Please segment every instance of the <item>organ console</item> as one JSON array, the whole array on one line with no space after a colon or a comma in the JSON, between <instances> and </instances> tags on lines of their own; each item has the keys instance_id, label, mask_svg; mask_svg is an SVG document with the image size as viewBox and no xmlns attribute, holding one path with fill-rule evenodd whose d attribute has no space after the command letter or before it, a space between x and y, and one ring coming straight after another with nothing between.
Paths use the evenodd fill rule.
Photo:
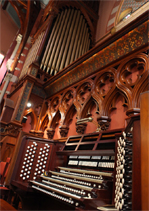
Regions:
<instances>
[{"instance_id":1,"label":"organ console","mask_svg":"<svg viewBox=\"0 0 149 211\"><path fill-rule=\"evenodd\" d=\"M139 193L136 194L136 190L140 188L140 182L135 180L139 178L139 173L134 169L139 168L139 161L134 150L136 143L138 151L139 141L139 136L135 135L136 129L139 133L139 116L131 119L125 130L121 129L69 137L65 143L61 142L31 137L24 137L22 141L14 171L12 177L11 183L13 190L19 193L22 200L23 209L30 209L34 204L34 209L49 210L55 209L60 210L137 210L140 205L139 199L136 203ZM28 198L32 195L32 201ZM137 159L138 163L137 164L135 159Z\"/></svg>"}]
</instances>

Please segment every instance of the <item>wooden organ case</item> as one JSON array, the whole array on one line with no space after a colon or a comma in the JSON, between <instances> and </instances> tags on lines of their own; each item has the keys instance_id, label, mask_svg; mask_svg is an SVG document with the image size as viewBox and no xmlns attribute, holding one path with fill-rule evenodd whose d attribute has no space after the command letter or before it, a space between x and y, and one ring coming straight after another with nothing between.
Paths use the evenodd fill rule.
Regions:
<instances>
[{"instance_id":1,"label":"wooden organ case","mask_svg":"<svg viewBox=\"0 0 149 211\"><path fill-rule=\"evenodd\" d=\"M77 136L73 136L68 138L65 144L63 143L29 137L25 137L19 152L16 166L13 173L11 183L13 190L19 193L22 199L22 204L24 209L45 210L132 210L136 210L140 209L139 192L136 193L137 187L140 188L140 176L139 172L140 164L140 160L138 154L140 149L139 148L140 138L138 134L140 129L139 128L138 117L134 119L131 119L126 129L124 130L119 130L88 134ZM134 146L136 142L138 146Z\"/></svg>"}]
</instances>

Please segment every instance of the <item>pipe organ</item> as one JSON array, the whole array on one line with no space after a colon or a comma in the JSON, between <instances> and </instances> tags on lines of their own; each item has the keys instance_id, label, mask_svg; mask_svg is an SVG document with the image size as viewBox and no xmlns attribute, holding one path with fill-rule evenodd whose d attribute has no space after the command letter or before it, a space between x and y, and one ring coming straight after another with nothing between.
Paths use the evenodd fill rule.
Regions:
<instances>
[{"instance_id":1,"label":"pipe organ","mask_svg":"<svg viewBox=\"0 0 149 211\"><path fill-rule=\"evenodd\" d=\"M11 183L16 192L18 191L24 202L23 207L25 209L30 209L31 204L35 206L34 209L42 208L42 210L50 209L57 209L80 210L80 211L87 210L138 210L138 206L141 210L139 198L140 183L138 179L139 175L140 161L137 157L138 155L134 148L140 150L139 129L139 116L136 116L130 120L125 130L121 129L69 137L66 142L56 142L49 140L32 137L24 137L19 151L16 165L12 176ZM24 197L23 191L27 192L28 197L26 201ZM29 199L29 197L35 198L35 203ZM36 198L39 197L39 202Z\"/></svg>"},{"instance_id":2,"label":"pipe organ","mask_svg":"<svg viewBox=\"0 0 149 211\"><path fill-rule=\"evenodd\" d=\"M45 31L41 33L35 41L32 46L31 49L30 49L24 64L21 72L20 77L21 78L26 74L30 65L31 64L35 61L38 51L39 48L41 43L42 43L42 41L44 37Z\"/></svg>"},{"instance_id":3,"label":"pipe organ","mask_svg":"<svg viewBox=\"0 0 149 211\"><path fill-rule=\"evenodd\" d=\"M42 70L50 74L50 75L54 75L60 71L78 58L88 51L90 46L90 38L89 29L84 17L79 10L69 8L62 11L57 17L52 30L48 39L47 45L42 57L40 67Z\"/></svg>"}]
</instances>

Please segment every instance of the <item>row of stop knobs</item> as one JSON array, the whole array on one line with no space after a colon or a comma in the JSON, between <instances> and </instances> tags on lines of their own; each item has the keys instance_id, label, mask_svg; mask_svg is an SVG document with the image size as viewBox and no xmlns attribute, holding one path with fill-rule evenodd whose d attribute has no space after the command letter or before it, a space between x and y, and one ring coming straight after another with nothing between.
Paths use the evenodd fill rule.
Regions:
<instances>
[{"instance_id":1,"label":"row of stop knobs","mask_svg":"<svg viewBox=\"0 0 149 211\"><path fill-rule=\"evenodd\" d=\"M123 132L123 137L120 137L118 141L118 145L117 152L118 150L117 157L116 178L115 189L115 197L114 202L115 200L115 205L116 209L121 210L131 210L132 206L132 134Z\"/></svg>"}]
</instances>

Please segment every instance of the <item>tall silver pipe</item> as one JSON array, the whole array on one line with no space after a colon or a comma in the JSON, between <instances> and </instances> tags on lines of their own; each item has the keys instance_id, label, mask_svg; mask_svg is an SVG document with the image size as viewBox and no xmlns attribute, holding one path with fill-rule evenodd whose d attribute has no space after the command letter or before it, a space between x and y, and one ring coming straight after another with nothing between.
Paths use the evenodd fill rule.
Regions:
<instances>
[{"instance_id":1,"label":"tall silver pipe","mask_svg":"<svg viewBox=\"0 0 149 211\"><path fill-rule=\"evenodd\" d=\"M74 43L73 50L70 61L71 64L75 59L75 55L77 48L79 33L80 35L81 26L83 18L80 14L79 18L80 22L79 20L79 24L77 28L76 35Z\"/></svg>"},{"instance_id":2,"label":"tall silver pipe","mask_svg":"<svg viewBox=\"0 0 149 211\"><path fill-rule=\"evenodd\" d=\"M60 20L61 23L60 24L59 30L57 35L53 49L53 51L50 59L48 65L48 69L47 70L48 72L50 68L50 74L52 75L54 68L53 63L54 57L55 59L55 54L58 49L57 50L58 43L59 43L61 39L61 36L63 25L66 17L67 11L66 9L61 19Z\"/></svg>"},{"instance_id":3,"label":"tall silver pipe","mask_svg":"<svg viewBox=\"0 0 149 211\"><path fill-rule=\"evenodd\" d=\"M75 38L78 25L80 13L80 11L77 11L77 16L75 21L75 25L73 30L70 42L69 50L68 51L66 60L65 64L65 68L69 63L70 65L70 60L72 53L75 49L71 49L74 47L74 42Z\"/></svg>"},{"instance_id":4,"label":"tall silver pipe","mask_svg":"<svg viewBox=\"0 0 149 211\"><path fill-rule=\"evenodd\" d=\"M42 70L42 66L43 66L47 56L49 50L50 44L51 46L51 42L53 38L53 37L56 27L58 21L58 17L55 22L54 26L50 35L50 38L49 38L47 46L42 59L40 67Z\"/></svg>"},{"instance_id":5,"label":"tall silver pipe","mask_svg":"<svg viewBox=\"0 0 149 211\"><path fill-rule=\"evenodd\" d=\"M49 57L50 57L53 46L56 38L57 30L58 32L58 26L59 26L57 23L56 28L54 32L54 34L52 38L51 43L49 48L48 53L45 60L43 70L45 70L47 66L48 60L49 62ZM58 23L60 18L60 13L57 18L58 19Z\"/></svg>"},{"instance_id":6,"label":"tall silver pipe","mask_svg":"<svg viewBox=\"0 0 149 211\"><path fill-rule=\"evenodd\" d=\"M86 48L88 37L88 28L86 26L85 39L83 45L82 51L82 55L86 52Z\"/></svg>"},{"instance_id":7,"label":"tall silver pipe","mask_svg":"<svg viewBox=\"0 0 149 211\"><path fill-rule=\"evenodd\" d=\"M59 57L60 57L59 53L60 55L60 50L62 46L65 33L66 33L66 28L68 24L68 21L71 9L70 11L70 8L67 12L67 14L64 25L63 26L61 35L60 40L58 44L56 53L54 59L52 66L55 70L54 75L59 71L57 68L58 65L59 67L59 60L60 62Z\"/></svg>"},{"instance_id":8,"label":"tall silver pipe","mask_svg":"<svg viewBox=\"0 0 149 211\"><path fill-rule=\"evenodd\" d=\"M82 54L82 49L84 41L85 33L85 27L86 25L84 20L83 32L80 43L79 53L78 56L79 58Z\"/></svg>"},{"instance_id":9,"label":"tall silver pipe","mask_svg":"<svg viewBox=\"0 0 149 211\"><path fill-rule=\"evenodd\" d=\"M65 62L67 54L67 52L69 47L70 41L72 34L72 33L74 26L76 17L77 11L75 11L74 14L71 26L70 27L69 33L67 38L67 42L65 48L65 49L62 60L60 67L60 71L61 70L65 67Z\"/></svg>"},{"instance_id":10,"label":"tall silver pipe","mask_svg":"<svg viewBox=\"0 0 149 211\"><path fill-rule=\"evenodd\" d=\"M65 49L65 46L66 44L69 31L73 16L74 12L74 10L69 9L70 11L70 16L67 23L67 27L65 33L65 34L61 47L59 54L58 60L56 64L56 68L54 69L59 70L60 70L60 64L63 58L63 54Z\"/></svg>"},{"instance_id":11,"label":"tall silver pipe","mask_svg":"<svg viewBox=\"0 0 149 211\"><path fill-rule=\"evenodd\" d=\"M82 20L81 29L78 40L76 52L75 57L75 61L79 56L79 52L81 41L82 36L85 22L83 18L83 17L82 15Z\"/></svg>"}]
</instances>

